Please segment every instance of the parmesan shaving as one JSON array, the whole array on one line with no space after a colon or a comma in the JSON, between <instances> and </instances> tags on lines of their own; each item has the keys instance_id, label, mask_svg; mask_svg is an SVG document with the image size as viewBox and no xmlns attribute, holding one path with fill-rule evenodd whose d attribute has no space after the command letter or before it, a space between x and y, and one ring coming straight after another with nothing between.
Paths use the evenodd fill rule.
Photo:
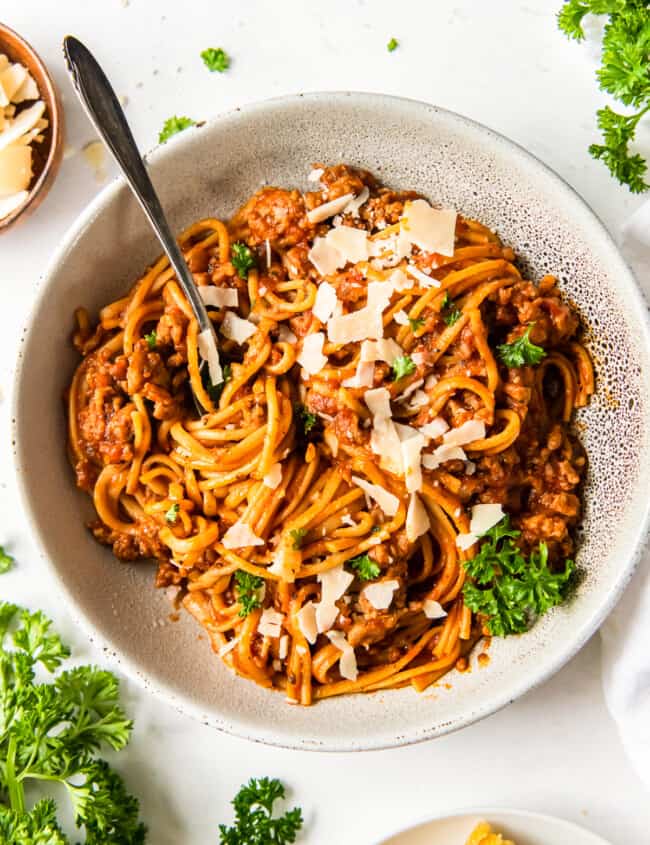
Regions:
<instances>
[{"instance_id":1,"label":"parmesan shaving","mask_svg":"<svg viewBox=\"0 0 650 845\"><path fill-rule=\"evenodd\" d=\"M234 288L222 288L211 285L203 285L198 287L198 291L201 298L205 305L216 308L233 307L237 307L238 303L238 291Z\"/></svg>"},{"instance_id":2,"label":"parmesan shaving","mask_svg":"<svg viewBox=\"0 0 650 845\"><path fill-rule=\"evenodd\" d=\"M427 469L435 469L447 461L454 460L466 460L466 455L462 448L456 446L452 446L448 444L443 444L436 448L432 454L426 454L422 456L422 465Z\"/></svg>"},{"instance_id":3,"label":"parmesan shaving","mask_svg":"<svg viewBox=\"0 0 650 845\"><path fill-rule=\"evenodd\" d=\"M282 464L278 462L271 466L269 471L263 478L263 484L271 489L276 489L282 482Z\"/></svg>"},{"instance_id":4,"label":"parmesan shaving","mask_svg":"<svg viewBox=\"0 0 650 845\"><path fill-rule=\"evenodd\" d=\"M395 313L393 319L397 324L402 326L409 325L409 320L408 316L405 311L402 309Z\"/></svg>"},{"instance_id":5,"label":"parmesan shaving","mask_svg":"<svg viewBox=\"0 0 650 845\"><path fill-rule=\"evenodd\" d=\"M478 420L469 420L460 426L449 431L443 435L443 443L447 445L462 446L484 438L486 433L485 423Z\"/></svg>"},{"instance_id":6,"label":"parmesan shaving","mask_svg":"<svg viewBox=\"0 0 650 845\"><path fill-rule=\"evenodd\" d=\"M406 268L408 273L415 278L425 287L440 287L441 282L429 275L425 273L413 264L412 263L408 263Z\"/></svg>"},{"instance_id":7,"label":"parmesan shaving","mask_svg":"<svg viewBox=\"0 0 650 845\"><path fill-rule=\"evenodd\" d=\"M446 617L447 613L439 602L431 599L424 600L423 610L426 617L430 619L438 619Z\"/></svg>"},{"instance_id":8,"label":"parmesan shaving","mask_svg":"<svg viewBox=\"0 0 650 845\"><path fill-rule=\"evenodd\" d=\"M296 360L310 375L314 375L321 371L329 359L322 353L325 337L322 332L317 332L303 338L302 348Z\"/></svg>"},{"instance_id":9,"label":"parmesan shaving","mask_svg":"<svg viewBox=\"0 0 650 845\"><path fill-rule=\"evenodd\" d=\"M378 610L387 610L392 602L394 593L399 587L399 582L396 580L387 580L370 584L364 587L361 593L374 608Z\"/></svg>"},{"instance_id":10,"label":"parmesan shaving","mask_svg":"<svg viewBox=\"0 0 650 845\"><path fill-rule=\"evenodd\" d=\"M370 483L359 477L352 475L352 481L361 489L373 500L374 500L385 514L390 517L395 516L399 508L399 499L384 488L376 484Z\"/></svg>"},{"instance_id":11,"label":"parmesan shaving","mask_svg":"<svg viewBox=\"0 0 650 845\"><path fill-rule=\"evenodd\" d=\"M318 631L316 623L316 609L314 603L310 601L303 605L297 615L298 627L305 638L310 644L314 644L318 636Z\"/></svg>"},{"instance_id":12,"label":"parmesan shaving","mask_svg":"<svg viewBox=\"0 0 650 845\"><path fill-rule=\"evenodd\" d=\"M215 386L221 384L224 380L215 338L213 330L207 328L198 335L197 342L197 346L199 355L208 365L209 376L211 383Z\"/></svg>"},{"instance_id":13,"label":"parmesan shaving","mask_svg":"<svg viewBox=\"0 0 650 845\"><path fill-rule=\"evenodd\" d=\"M336 289L327 281L322 281L318 287L312 311L313 315L322 323L327 323L334 311L337 301Z\"/></svg>"},{"instance_id":14,"label":"parmesan shaving","mask_svg":"<svg viewBox=\"0 0 650 845\"><path fill-rule=\"evenodd\" d=\"M317 270L323 276L332 275L336 270L344 264L344 260L339 251L324 237L317 237L314 240L307 257Z\"/></svg>"},{"instance_id":15,"label":"parmesan shaving","mask_svg":"<svg viewBox=\"0 0 650 845\"><path fill-rule=\"evenodd\" d=\"M227 311L221 325L221 332L225 337L234 341L240 345L250 338L257 330L256 324L241 318L232 311Z\"/></svg>"},{"instance_id":16,"label":"parmesan shaving","mask_svg":"<svg viewBox=\"0 0 650 845\"><path fill-rule=\"evenodd\" d=\"M343 211L348 202L354 199L354 194L349 193L318 206L307 213L307 218L310 223L319 223Z\"/></svg>"},{"instance_id":17,"label":"parmesan shaving","mask_svg":"<svg viewBox=\"0 0 650 845\"><path fill-rule=\"evenodd\" d=\"M361 362L367 362L382 361L391 364L398 358L404 355L404 350L392 339L382 339L375 341L367 340L362 342L361 346L360 357Z\"/></svg>"},{"instance_id":18,"label":"parmesan shaving","mask_svg":"<svg viewBox=\"0 0 650 845\"><path fill-rule=\"evenodd\" d=\"M470 524L470 532L477 535L485 533L502 520L505 515L501 504L478 504L473 507Z\"/></svg>"},{"instance_id":19,"label":"parmesan shaving","mask_svg":"<svg viewBox=\"0 0 650 845\"><path fill-rule=\"evenodd\" d=\"M412 243L425 252L436 253L447 256L453 256L455 243L456 211L452 209L435 209L426 201L422 199L407 201L404 207L404 215L400 223L400 232Z\"/></svg>"},{"instance_id":20,"label":"parmesan shaving","mask_svg":"<svg viewBox=\"0 0 650 845\"><path fill-rule=\"evenodd\" d=\"M359 217L359 209L368 199L370 195L368 187L364 185L364 187L358 196L348 202L341 212L344 214L350 214L355 218Z\"/></svg>"},{"instance_id":21,"label":"parmesan shaving","mask_svg":"<svg viewBox=\"0 0 650 845\"><path fill-rule=\"evenodd\" d=\"M328 336L330 341L338 345L370 339L382 339L384 329L382 317L384 308L388 306L392 292L391 286L378 282L369 282L367 290L367 305L357 311L341 316L335 315L330 321L328 327Z\"/></svg>"},{"instance_id":22,"label":"parmesan shaving","mask_svg":"<svg viewBox=\"0 0 650 845\"><path fill-rule=\"evenodd\" d=\"M359 361L354 376L342 381L342 386L352 388L372 387L374 380L374 374L375 368L373 362L369 362Z\"/></svg>"},{"instance_id":23,"label":"parmesan shaving","mask_svg":"<svg viewBox=\"0 0 650 845\"><path fill-rule=\"evenodd\" d=\"M256 535L254 533L248 524L238 521L229 528L224 535L221 541L224 547L228 549L246 548L252 546L264 545L264 540Z\"/></svg>"},{"instance_id":24,"label":"parmesan shaving","mask_svg":"<svg viewBox=\"0 0 650 845\"><path fill-rule=\"evenodd\" d=\"M289 640L288 635L284 634L280 638L278 649L278 659L283 660L288 656Z\"/></svg>"},{"instance_id":25,"label":"parmesan shaving","mask_svg":"<svg viewBox=\"0 0 650 845\"><path fill-rule=\"evenodd\" d=\"M264 636L275 638L280 637L282 630L282 625L285 618L284 614L279 612L272 608L265 608L260 617L257 628L258 632Z\"/></svg>"},{"instance_id":26,"label":"parmesan shaving","mask_svg":"<svg viewBox=\"0 0 650 845\"><path fill-rule=\"evenodd\" d=\"M476 535L471 533L467 533L463 534L458 534L456 537L456 546L460 549L464 551L470 548L478 539Z\"/></svg>"},{"instance_id":27,"label":"parmesan shaving","mask_svg":"<svg viewBox=\"0 0 650 845\"><path fill-rule=\"evenodd\" d=\"M430 529L430 522L428 514L419 496L414 492L410 496L406 520L406 532L407 538L410 542L414 542Z\"/></svg>"},{"instance_id":28,"label":"parmesan shaving","mask_svg":"<svg viewBox=\"0 0 650 845\"><path fill-rule=\"evenodd\" d=\"M319 182L320 179L324 172L324 168L315 168L310 171L306 179L310 182Z\"/></svg>"},{"instance_id":29,"label":"parmesan shaving","mask_svg":"<svg viewBox=\"0 0 650 845\"><path fill-rule=\"evenodd\" d=\"M240 640L242 636L236 636L220 647L217 653L219 657L224 657L229 653L236 647Z\"/></svg>"},{"instance_id":30,"label":"parmesan shaving","mask_svg":"<svg viewBox=\"0 0 650 845\"><path fill-rule=\"evenodd\" d=\"M284 324L280 324L278 331L278 341L293 344L297 343L297 336Z\"/></svg>"},{"instance_id":31,"label":"parmesan shaving","mask_svg":"<svg viewBox=\"0 0 650 845\"><path fill-rule=\"evenodd\" d=\"M358 676L358 671L356 657L353 647L347 641L343 632L337 630L335 631L330 631L326 634L332 643L342 654L339 663L339 669L342 677L355 682Z\"/></svg>"},{"instance_id":32,"label":"parmesan shaving","mask_svg":"<svg viewBox=\"0 0 650 845\"><path fill-rule=\"evenodd\" d=\"M330 230L326 237L327 241L336 249L347 262L354 263L368 259L368 240L366 231L347 226L339 226Z\"/></svg>"},{"instance_id":33,"label":"parmesan shaving","mask_svg":"<svg viewBox=\"0 0 650 845\"><path fill-rule=\"evenodd\" d=\"M435 439L441 436L449 430L449 426L443 417L437 417L430 422L422 426L418 429L422 434L431 439Z\"/></svg>"}]
</instances>

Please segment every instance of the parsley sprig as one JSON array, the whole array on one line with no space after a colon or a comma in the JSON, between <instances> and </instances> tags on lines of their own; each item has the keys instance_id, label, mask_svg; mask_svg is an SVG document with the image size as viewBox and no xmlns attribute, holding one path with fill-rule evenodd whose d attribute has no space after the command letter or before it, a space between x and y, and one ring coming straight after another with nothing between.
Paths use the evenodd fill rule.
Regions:
<instances>
[{"instance_id":1,"label":"parsley sprig","mask_svg":"<svg viewBox=\"0 0 650 845\"><path fill-rule=\"evenodd\" d=\"M192 118L173 116L166 120L159 134L159 143L161 144L166 142L172 136L196 124Z\"/></svg>"},{"instance_id":2,"label":"parsley sprig","mask_svg":"<svg viewBox=\"0 0 650 845\"><path fill-rule=\"evenodd\" d=\"M6 552L3 546L0 546L0 574L3 574L7 572L12 568L15 561L13 557Z\"/></svg>"},{"instance_id":3,"label":"parsley sprig","mask_svg":"<svg viewBox=\"0 0 650 845\"><path fill-rule=\"evenodd\" d=\"M511 527L508 515L503 520L484 534L479 553L471 560L464 562L465 569L472 580L466 583L463 590L465 604L471 610L486 617L486 627L492 635L499 636L522 633L528 630L537 618L565 600L575 567L572 560L565 560L563 571L555 572L548 567L548 546L542 542L527 559L515 541L520 535L519 531Z\"/></svg>"},{"instance_id":4,"label":"parsley sprig","mask_svg":"<svg viewBox=\"0 0 650 845\"><path fill-rule=\"evenodd\" d=\"M318 422L318 418L317 415L310 411L302 404L296 404L294 407L294 415L302 435L305 436L309 435L316 426Z\"/></svg>"},{"instance_id":5,"label":"parsley sprig","mask_svg":"<svg viewBox=\"0 0 650 845\"><path fill-rule=\"evenodd\" d=\"M393 37L388 41L387 45L387 49L389 52L393 52L397 49L399 45L399 41L395 38Z\"/></svg>"},{"instance_id":6,"label":"parsley sprig","mask_svg":"<svg viewBox=\"0 0 650 845\"><path fill-rule=\"evenodd\" d=\"M412 332L415 333L425 324L425 320L422 318L410 318L409 316L408 321Z\"/></svg>"},{"instance_id":7,"label":"parsley sprig","mask_svg":"<svg viewBox=\"0 0 650 845\"><path fill-rule=\"evenodd\" d=\"M262 601L261 589L264 583L262 578L242 570L238 570L235 574L235 581L237 592L237 597L241 606L238 615L243 618L247 616L254 610L261 607Z\"/></svg>"},{"instance_id":8,"label":"parsley sprig","mask_svg":"<svg viewBox=\"0 0 650 845\"><path fill-rule=\"evenodd\" d=\"M235 824L231 827L219 825L220 845L289 845L294 842L303 824L301 809L296 807L279 816L273 817L273 807L276 801L285 799L285 788L279 780L266 778L252 779L240 789L232 802L235 812Z\"/></svg>"},{"instance_id":9,"label":"parsley sprig","mask_svg":"<svg viewBox=\"0 0 650 845\"><path fill-rule=\"evenodd\" d=\"M304 539L307 533L308 533L306 528L299 528L295 529L291 529L289 533L293 541L292 546L293 550L298 550L302 547Z\"/></svg>"},{"instance_id":10,"label":"parsley sprig","mask_svg":"<svg viewBox=\"0 0 650 845\"><path fill-rule=\"evenodd\" d=\"M146 340L147 344L149 350L154 350L157 345L157 335L155 330L152 330L151 332L144 335L144 339Z\"/></svg>"},{"instance_id":11,"label":"parsley sprig","mask_svg":"<svg viewBox=\"0 0 650 845\"><path fill-rule=\"evenodd\" d=\"M538 364L546 355L545 350L541 347L534 344L530 341L530 334L533 324L530 324L523 334L513 342L499 345L497 351L500 358L505 365L512 368L516 368L521 367L527 364L534 365Z\"/></svg>"},{"instance_id":12,"label":"parsley sprig","mask_svg":"<svg viewBox=\"0 0 650 845\"><path fill-rule=\"evenodd\" d=\"M207 68L212 72L216 72L223 73L230 67L230 58L223 48L208 48L203 50L200 55Z\"/></svg>"},{"instance_id":13,"label":"parsley sprig","mask_svg":"<svg viewBox=\"0 0 650 845\"><path fill-rule=\"evenodd\" d=\"M638 123L650 109L650 7L647 0L567 0L558 14L558 25L569 37L579 41L584 39L583 19L587 14L608 15L608 20L603 33L601 66L597 72L600 87L627 106L636 110L630 114L619 114L607 106L597 111L597 123L603 134L603 144L591 144L589 151L592 156L603 161L618 181L627 185L632 192L640 193L649 189L650 185L645 178L648 166L641 154L630 152L630 145L634 139Z\"/></svg>"},{"instance_id":14,"label":"parsley sprig","mask_svg":"<svg viewBox=\"0 0 650 845\"><path fill-rule=\"evenodd\" d=\"M448 292L446 292L441 305L441 315L446 325L451 326L462 316L462 311L455 307L453 300L450 297Z\"/></svg>"},{"instance_id":15,"label":"parsley sprig","mask_svg":"<svg viewBox=\"0 0 650 845\"><path fill-rule=\"evenodd\" d=\"M256 266L256 259L251 249L243 242L239 241L232 244L231 253L231 262L241 279L247 279L249 270Z\"/></svg>"},{"instance_id":16,"label":"parsley sprig","mask_svg":"<svg viewBox=\"0 0 650 845\"><path fill-rule=\"evenodd\" d=\"M398 381L415 372L416 368L414 360L407 354L404 355L400 356L394 360L391 366L394 380Z\"/></svg>"},{"instance_id":17,"label":"parsley sprig","mask_svg":"<svg viewBox=\"0 0 650 845\"><path fill-rule=\"evenodd\" d=\"M52 798L41 799L28 811L29 782L62 785L71 802L77 827L85 829L86 845L102 845L109 842L121 845L139 845L145 841L145 828L138 818L138 801L128 793L120 776L103 760L95 755L103 745L119 751L128 743L132 726L119 704L118 681L112 673L87 665L60 671L48 682L36 683L36 670L54 674L71 652L51 629L51 621L41 612L32 613L7 602L0 602L0 841L25 845L70 845L57 820L57 805Z\"/></svg>"},{"instance_id":18,"label":"parsley sprig","mask_svg":"<svg viewBox=\"0 0 650 845\"><path fill-rule=\"evenodd\" d=\"M372 580L376 578L380 575L381 570L378 564L374 561L365 553L348 560L347 565L354 569L361 580Z\"/></svg>"}]
</instances>

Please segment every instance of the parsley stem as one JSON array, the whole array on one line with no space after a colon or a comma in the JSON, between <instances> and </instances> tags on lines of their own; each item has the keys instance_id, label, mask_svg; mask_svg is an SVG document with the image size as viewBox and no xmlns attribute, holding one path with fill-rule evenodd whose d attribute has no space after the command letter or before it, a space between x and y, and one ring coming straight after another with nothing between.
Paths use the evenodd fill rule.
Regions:
<instances>
[{"instance_id":1,"label":"parsley stem","mask_svg":"<svg viewBox=\"0 0 650 845\"><path fill-rule=\"evenodd\" d=\"M15 735L10 735L8 744L7 755L5 766L5 776L11 809L18 814L23 814L25 811L25 799L23 787L21 783L16 777L15 764L16 760L17 744Z\"/></svg>"}]
</instances>

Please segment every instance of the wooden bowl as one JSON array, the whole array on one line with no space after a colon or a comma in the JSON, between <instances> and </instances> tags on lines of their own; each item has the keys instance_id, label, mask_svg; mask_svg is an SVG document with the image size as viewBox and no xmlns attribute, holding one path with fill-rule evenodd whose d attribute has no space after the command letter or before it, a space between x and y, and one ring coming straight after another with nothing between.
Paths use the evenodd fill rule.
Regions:
<instances>
[{"instance_id":1,"label":"wooden bowl","mask_svg":"<svg viewBox=\"0 0 650 845\"><path fill-rule=\"evenodd\" d=\"M0 219L0 232L8 230L19 218L23 219L36 209L45 197L55 179L61 162L63 150L64 126L63 110L58 92L45 65L33 48L21 37L8 27L0 23L0 53L6 54L11 61L20 63L28 69L37 84L40 96L46 104L45 117L49 123L42 142L33 144L34 174L28 195L24 202L5 217Z\"/></svg>"}]
</instances>

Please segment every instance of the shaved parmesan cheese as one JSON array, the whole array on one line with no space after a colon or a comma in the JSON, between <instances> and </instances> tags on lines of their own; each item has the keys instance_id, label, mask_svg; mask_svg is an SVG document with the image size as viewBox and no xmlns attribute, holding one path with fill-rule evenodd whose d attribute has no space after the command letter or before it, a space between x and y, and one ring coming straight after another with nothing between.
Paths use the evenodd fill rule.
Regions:
<instances>
[{"instance_id":1,"label":"shaved parmesan cheese","mask_svg":"<svg viewBox=\"0 0 650 845\"><path fill-rule=\"evenodd\" d=\"M362 362L384 361L391 364L398 358L404 355L404 351L394 339L382 339L375 341L366 340L362 342L360 356Z\"/></svg>"},{"instance_id":2,"label":"shaved parmesan cheese","mask_svg":"<svg viewBox=\"0 0 650 845\"><path fill-rule=\"evenodd\" d=\"M282 483L282 466L279 462L272 465L268 473L263 477L263 484L271 489L275 489Z\"/></svg>"},{"instance_id":3,"label":"shaved parmesan cheese","mask_svg":"<svg viewBox=\"0 0 650 845\"><path fill-rule=\"evenodd\" d=\"M0 198L0 219L10 214L24 202L29 197L29 192L25 190L4 198Z\"/></svg>"},{"instance_id":4,"label":"shaved parmesan cheese","mask_svg":"<svg viewBox=\"0 0 650 845\"><path fill-rule=\"evenodd\" d=\"M358 196L349 201L342 211L343 214L350 214L354 217L358 217L360 208L368 199L370 195L368 187L364 185L364 187Z\"/></svg>"},{"instance_id":5,"label":"shaved parmesan cheese","mask_svg":"<svg viewBox=\"0 0 650 845\"><path fill-rule=\"evenodd\" d=\"M368 240L366 231L347 226L339 226L330 230L327 235L327 241L337 249L343 258L347 261L354 263L368 259Z\"/></svg>"},{"instance_id":6,"label":"shaved parmesan cheese","mask_svg":"<svg viewBox=\"0 0 650 845\"><path fill-rule=\"evenodd\" d=\"M396 397L395 402L402 402L404 401L421 387L424 383L423 379L419 379L409 385L400 395Z\"/></svg>"},{"instance_id":7,"label":"shaved parmesan cheese","mask_svg":"<svg viewBox=\"0 0 650 845\"><path fill-rule=\"evenodd\" d=\"M354 575L344 570L342 565L318 575L318 579L321 584L321 600L316 606L316 624L318 632L322 633L330 629L336 620L339 612L335 602L342 597L354 579Z\"/></svg>"},{"instance_id":8,"label":"shaved parmesan cheese","mask_svg":"<svg viewBox=\"0 0 650 845\"><path fill-rule=\"evenodd\" d=\"M213 330L206 329L198 335L197 342L197 346L199 355L208 365L209 377L212 384L215 386L224 382L222 369L220 364L219 355Z\"/></svg>"},{"instance_id":9,"label":"shaved parmesan cheese","mask_svg":"<svg viewBox=\"0 0 650 845\"><path fill-rule=\"evenodd\" d=\"M219 657L223 657L233 650L239 642L242 636L235 636L220 648L217 653Z\"/></svg>"},{"instance_id":10,"label":"shaved parmesan cheese","mask_svg":"<svg viewBox=\"0 0 650 845\"><path fill-rule=\"evenodd\" d=\"M223 335L241 345L257 331L256 325L248 320L241 318L232 311L227 311L221 325L221 331Z\"/></svg>"},{"instance_id":11,"label":"shaved parmesan cheese","mask_svg":"<svg viewBox=\"0 0 650 845\"><path fill-rule=\"evenodd\" d=\"M394 290L399 292L411 288L412 284L404 271L397 267L391 274L388 279L388 283L392 286Z\"/></svg>"},{"instance_id":12,"label":"shaved parmesan cheese","mask_svg":"<svg viewBox=\"0 0 650 845\"><path fill-rule=\"evenodd\" d=\"M284 634L280 638L278 649L278 658L283 661L288 655L289 639L288 635Z\"/></svg>"},{"instance_id":13,"label":"shaved parmesan cheese","mask_svg":"<svg viewBox=\"0 0 650 845\"><path fill-rule=\"evenodd\" d=\"M38 99L39 93L37 85L31 74L27 70L26 76L23 82L13 95L12 100L15 103L20 103L26 100L33 100Z\"/></svg>"},{"instance_id":14,"label":"shaved parmesan cheese","mask_svg":"<svg viewBox=\"0 0 650 845\"><path fill-rule=\"evenodd\" d=\"M438 378L435 374L431 374L426 378L424 388L428 390L435 386L438 382Z\"/></svg>"},{"instance_id":15,"label":"shaved parmesan cheese","mask_svg":"<svg viewBox=\"0 0 650 845\"><path fill-rule=\"evenodd\" d=\"M426 364L426 356L424 352L414 352L411 354L411 358L416 365L419 366Z\"/></svg>"},{"instance_id":16,"label":"shaved parmesan cheese","mask_svg":"<svg viewBox=\"0 0 650 845\"><path fill-rule=\"evenodd\" d=\"M297 361L311 376L320 372L327 363L328 359L323 353L323 346L325 338L323 332L317 332L303 338L302 349L297 357Z\"/></svg>"},{"instance_id":17,"label":"shaved parmesan cheese","mask_svg":"<svg viewBox=\"0 0 650 845\"><path fill-rule=\"evenodd\" d=\"M26 132L32 129L41 117L45 109L45 103L40 100L33 105L18 114L9 127L0 132L0 151L18 139Z\"/></svg>"},{"instance_id":18,"label":"shaved parmesan cheese","mask_svg":"<svg viewBox=\"0 0 650 845\"><path fill-rule=\"evenodd\" d=\"M351 480L371 498L375 501L385 514L390 517L395 516L399 508L399 499L384 488L376 484L370 483L359 477L353 475Z\"/></svg>"},{"instance_id":19,"label":"shaved parmesan cheese","mask_svg":"<svg viewBox=\"0 0 650 845\"><path fill-rule=\"evenodd\" d=\"M443 442L448 445L461 446L485 438L486 430L484 422L477 420L469 420L460 426L449 431L443 435Z\"/></svg>"},{"instance_id":20,"label":"shaved parmesan cheese","mask_svg":"<svg viewBox=\"0 0 650 845\"><path fill-rule=\"evenodd\" d=\"M298 627L305 638L310 644L314 644L318 636L318 631L316 623L316 609L314 603L310 601L305 604L297 614Z\"/></svg>"},{"instance_id":21,"label":"shaved parmesan cheese","mask_svg":"<svg viewBox=\"0 0 650 845\"><path fill-rule=\"evenodd\" d=\"M306 179L310 182L318 182L323 174L324 172L324 168L315 168L310 171Z\"/></svg>"},{"instance_id":22,"label":"shaved parmesan cheese","mask_svg":"<svg viewBox=\"0 0 650 845\"><path fill-rule=\"evenodd\" d=\"M230 307L236 307L238 304L238 291L234 288L222 288L211 285L203 285L198 287L198 291L201 298L205 305L217 308Z\"/></svg>"},{"instance_id":23,"label":"shaved parmesan cheese","mask_svg":"<svg viewBox=\"0 0 650 845\"><path fill-rule=\"evenodd\" d=\"M28 145L14 144L0 151L0 197L13 195L27 189L32 177L32 148Z\"/></svg>"},{"instance_id":24,"label":"shaved parmesan cheese","mask_svg":"<svg viewBox=\"0 0 650 845\"><path fill-rule=\"evenodd\" d=\"M435 439L443 435L449 428L449 426L443 417L436 417L434 420L420 427L419 426L419 431L427 437Z\"/></svg>"},{"instance_id":25,"label":"shaved parmesan cheese","mask_svg":"<svg viewBox=\"0 0 650 845\"><path fill-rule=\"evenodd\" d=\"M248 524L237 521L225 533L221 541L224 547L228 549L244 548L252 546L264 545L264 540L256 535L254 533Z\"/></svg>"},{"instance_id":26,"label":"shaved parmesan cheese","mask_svg":"<svg viewBox=\"0 0 650 845\"><path fill-rule=\"evenodd\" d=\"M400 223L400 231L411 242L425 252L441 254L447 256L453 256L455 240L456 211L452 209L436 209L423 199L412 201L406 201L404 208L404 215Z\"/></svg>"},{"instance_id":27,"label":"shaved parmesan cheese","mask_svg":"<svg viewBox=\"0 0 650 845\"><path fill-rule=\"evenodd\" d=\"M339 663L339 669L342 677L355 682L358 676L358 671L356 657L353 647L347 641L343 632L337 630L335 631L330 631L326 634L332 643L342 654Z\"/></svg>"},{"instance_id":28,"label":"shaved parmesan cheese","mask_svg":"<svg viewBox=\"0 0 650 845\"><path fill-rule=\"evenodd\" d=\"M345 262L340 252L324 237L316 237L308 254L308 258L321 275L326 276L335 273L338 268L344 265Z\"/></svg>"},{"instance_id":29,"label":"shaved parmesan cheese","mask_svg":"<svg viewBox=\"0 0 650 845\"><path fill-rule=\"evenodd\" d=\"M271 248L269 239L267 238L265 241L265 250L267 269L271 269L272 257Z\"/></svg>"},{"instance_id":30,"label":"shaved parmesan cheese","mask_svg":"<svg viewBox=\"0 0 650 845\"><path fill-rule=\"evenodd\" d=\"M443 444L436 448L432 454L426 454L422 456L422 465L427 469L434 469L438 467L443 463L450 460L465 460L466 456L462 448L456 446L452 446L448 444Z\"/></svg>"},{"instance_id":31,"label":"shaved parmesan cheese","mask_svg":"<svg viewBox=\"0 0 650 845\"><path fill-rule=\"evenodd\" d=\"M373 417L384 419L390 419L392 414L390 403L390 392L385 388L378 388L369 390L364 393L364 400Z\"/></svg>"},{"instance_id":32,"label":"shaved parmesan cheese","mask_svg":"<svg viewBox=\"0 0 650 845\"><path fill-rule=\"evenodd\" d=\"M265 608L262 613L257 628L258 632L264 636L275 638L280 637L285 616L281 613L272 608Z\"/></svg>"},{"instance_id":33,"label":"shaved parmesan cheese","mask_svg":"<svg viewBox=\"0 0 650 845\"><path fill-rule=\"evenodd\" d=\"M331 343L342 344L370 339L378 339L383 337L383 311L389 304L392 291L390 286L380 282L369 282L367 290L367 305L359 310L346 315L339 316L335 315L330 321L328 327L328 336Z\"/></svg>"},{"instance_id":34,"label":"shaved parmesan cheese","mask_svg":"<svg viewBox=\"0 0 650 845\"><path fill-rule=\"evenodd\" d=\"M281 324L278 329L278 341L293 344L297 343L297 337L285 324Z\"/></svg>"},{"instance_id":35,"label":"shaved parmesan cheese","mask_svg":"<svg viewBox=\"0 0 650 845\"><path fill-rule=\"evenodd\" d=\"M422 485L421 458L421 452L426 444L426 440L424 436L411 427L402 425L396 424L396 428L400 437L402 460L404 471L405 484L408 492L413 493L421 489Z\"/></svg>"},{"instance_id":36,"label":"shaved parmesan cheese","mask_svg":"<svg viewBox=\"0 0 650 845\"><path fill-rule=\"evenodd\" d=\"M424 600L423 610L426 617L430 619L438 619L446 617L448 615L440 603L431 599Z\"/></svg>"},{"instance_id":37,"label":"shaved parmesan cheese","mask_svg":"<svg viewBox=\"0 0 650 845\"><path fill-rule=\"evenodd\" d=\"M395 322L399 325L406 326L404 325L409 325L409 320L408 316L405 311L402 309L394 314L393 318Z\"/></svg>"},{"instance_id":38,"label":"shaved parmesan cheese","mask_svg":"<svg viewBox=\"0 0 650 845\"><path fill-rule=\"evenodd\" d=\"M370 584L365 587L361 593L374 608L378 610L384 610L388 608L392 602L394 593L399 587L399 582L396 580L387 580Z\"/></svg>"},{"instance_id":39,"label":"shaved parmesan cheese","mask_svg":"<svg viewBox=\"0 0 650 845\"><path fill-rule=\"evenodd\" d=\"M423 407L429 404L429 397L423 390L417 389L414 394L409 404L408 403L408 408L414 410L418 408Z\"/></svg>"},{"instance_id":40,"label":"shaved parmesan cheese","mask_svg":"<svg viewBox=\"0 0 650 845\"><path fill-rule=\"evenodd\" d=\"M356 523L350 514L346 513L341 518L341 523L348 526L352 527L356 527Z\"/></svg>"},{"instance_id":41,"label":"shaved parmesan cheese","mask_svg":"<svg viewBox=\"0 0 650 845\"><path fill-rule=\"evenodd\" d=\"M339 447L339 440L331 429L326 429L323 434L323 439L325 443L331 451L333 457L337 458Z\"/></svg>"},{"instance_id":42,"label":"shaved parmesan cheese","mask_svg":"<svg viewBox=\"0 0 650 845\"><path fill-rule=\"evenodd\" d=\"M408 273L419 281L424 287L440 287L441 282L437 280L433 277L425 273L421 270L411 263L408 263L406 268Z\"/></svg>"},{"instance_id":43,"label":"shaved parmesan cheese","mask_svg":"<svg viewBox=\"0 0 650 845\"><path fill-rule=\"evenodd\" d=\"M341 382L343 387L357 388L366 387L372 387L374 380L374 372L375 368L373 362L369 362L359 361L356 368L355 375Z\"/></svg>"},{"instance_id":44,"label":"shaved parmesan cheese","mask_svg":"<svg viewBox=\"0 0 650 845\"><path fill-rule=\"evenodd\" d=\"M414 492L410 496L406 520L406 532L407 538L411 543L416 540L430 529L430 522L428 514L419 496Z\"/></svg>"},{"instance_id":45,"label":"shaved parmesan cheese","mask_svg":"<svg viewBox=\"0 0 650 845\"><path fill-rule=\"evenodd\" d=\"M295 574L299 570L302 560L300 552L294 549L285 542L279 548L275 554L273 564L268 568L269 573L276 575L284 581L293 583L295 579Z\"/></svg>"},{"instance_id":46,"label":"shaved parmesan cheese","mask_svg":"<svg viewBox=\"0 0 650 845\"><path fill-rule=\"evenodd\" d=\"M354 198L354 194L349 193L318 206L307 213L307 218L310 223L319 223L343 211L348 202Z\"/></svg>"},{"instance_id":47,"label":"shaved parmesan cheese","mask_svg":"<svg viewBox=\"0 0 650 845\"><path fill-rule=\"evenodd\" d=\"M467 533L463 534L458 534L456 537L456 546L460 549L464 551L471 547L478 539L476 535L472 533Z\"/></svg>"},{"instance_id":48,"label":"shaved parmesan cheese","mask_svg":"<svg viewBox=\"0 0 650 845\"><path fill-rule=\"evenodd\" d=\"M326 323L332 315L337 302L337 297L336 290L328 281L322 281L318 287L312 311L313 315L322 323Z\"/></svg>"},{"instance_id":49,"label":"shaved parmesan cheese","mask_svg":"<svg viewBox=\"0 0 650 845\"><path fill-rule=\"evenodd\" d=\"M478 504L473 507L470 525L470 532L477 535L482 534L486 532L502 520L505 515L501 504Z\"/></svg>"},{"instance_id":50,"label":"shaved parmesan cheese","mask_svg":"<svg viewBox=\"0 0 650 845\"><path fill-rule=\"evenodd\" d=\"M27 70L23 65L15 63L10 65L4 70L0 72L0 85L6 97L8 102L16 102L15 95L26 79L27 75Z\"/></svg>"}]
</instances>

